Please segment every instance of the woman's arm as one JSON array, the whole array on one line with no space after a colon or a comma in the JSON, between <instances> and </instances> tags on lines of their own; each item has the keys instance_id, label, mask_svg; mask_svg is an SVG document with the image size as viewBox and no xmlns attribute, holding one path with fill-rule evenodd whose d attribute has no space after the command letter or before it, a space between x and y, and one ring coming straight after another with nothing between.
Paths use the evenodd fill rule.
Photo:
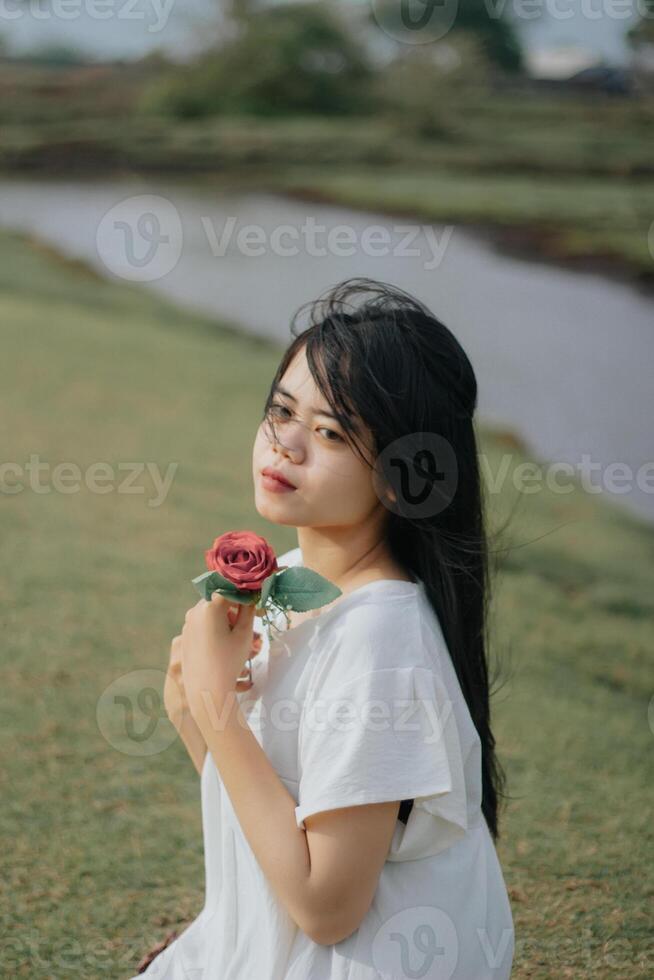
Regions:
<instances>
[{"instance_id":1,"label":"woman's arm","mask_svg":"<svg viewBox=\"0 0 654 980\"><path fill-rule=\"evenodd\" d=\"M181 667L181 636L175 636L171 643L169 663L164 686L164 703L169 719L179 734L197 771L201 774L207 747L204 739L189 709L184 686Z\"/></svg>"},{"instance_id":2,"label":"woman's arm","mask_svg":"<svg viewBox=\"0 0 654 980\"><path fill-rule=\"evenodd\" d=\"M339 942L357 929L369 909L392 839L400 801L347 807L320 813L305 820L306 831L297 826L295 812L296 802L284 785L249 726L233 691L204 697L202 704L193 707L198 726L219 772L245 836L263 872L297 926L318 944L327 945Z\"/></svg>"},{"instance_id":3,"label":"woman's arm","mask_svg":"<svg viewBox=\"0 0 654 980\"><path fill-rule=\"evenodd\" d=\"M210 601L201 600L186 613L181 649L182 671L189 707L225 786L244 834L266 878L298 927L317 943L328 945L338 942L357 929L370 906L392 839L400 800L341 808L315 814L303 829L296 824L296 802L282 782L241 711L235 683L251 649L254 605L239 605L232 625L229 619L230 601L215 591Z\"/></svg>"},{"instance_id":4,"label":"woman's arm","mask_svg":"<svg viewBox=\"0 0 654 980\"><path fill-rule=\"evenodd\" d=\"M178 732L197 771L201 775L207 749L205 740L189 709L183 680L181 664L181 636L175 636L171 643L169 664L164 687L164 703L169 719ZM251 678L244 675L236 681L236 691L247 690L252 686ZM261 635L255 631L252 643L251 656L255 657L262 648Z\"/></svg>"},{"instance_id":5,"label":"woman's arm","mask_svg":"<svg viewBox=\"0 0 654 980\"><path fill-rule=\"evenodd\" d=\"M181 723L177 730L199 775L201 775L207 749L206 743L197 725L191 715L187 714L185 718Z\"/></svg>"}]
</instances>

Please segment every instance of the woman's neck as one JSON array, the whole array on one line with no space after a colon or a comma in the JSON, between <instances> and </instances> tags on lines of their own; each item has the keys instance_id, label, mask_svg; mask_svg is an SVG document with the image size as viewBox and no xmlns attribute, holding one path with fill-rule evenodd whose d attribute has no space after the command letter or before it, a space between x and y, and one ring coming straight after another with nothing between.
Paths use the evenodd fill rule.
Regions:
<instances>
[{"instance_id":1,"label":"woman's neck","mask_svg":"<svg viewBox=\"0 0 654 980\"><path fill-rule=\"evenodd\" d=\"M338 529L335 533L333 529L310 528L300 527L298 531L298 542L302 555L303 564L327 579L343 591L347 591L373 580L383 578L395 578L406 581L412 581L411 577L390 555L386 541L363 536L349 528Z\"/></svg>"}]
</instances>

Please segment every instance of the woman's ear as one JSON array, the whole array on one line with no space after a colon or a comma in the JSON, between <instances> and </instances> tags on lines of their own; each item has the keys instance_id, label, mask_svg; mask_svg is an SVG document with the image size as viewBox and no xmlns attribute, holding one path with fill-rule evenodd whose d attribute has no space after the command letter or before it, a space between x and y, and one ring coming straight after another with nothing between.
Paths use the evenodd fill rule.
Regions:
<instances>
[{"instance_id":1,"label":"woman's ear","mask_svg":"<svg viewBox=\"0 0 654 980\"><path fill-rule=\"evenodd\" d=\"M384 503L387 499L393 503L397 503L397 498L395 492L392 487L388 485L385 490L384 495Z\"/></svg>"},{"instance_id":2,"label":"woman's ear","mask_svg":"<svg viewBox=\"0 0 654 980\"><path fill-rule=\"evenodd\" d=\"M378 498L383 505L392 509L397 503L397 495L391 483L385 474L381 473L379 469L375 469L373 473L373 484Z\"/></svg>"}]
</instances>

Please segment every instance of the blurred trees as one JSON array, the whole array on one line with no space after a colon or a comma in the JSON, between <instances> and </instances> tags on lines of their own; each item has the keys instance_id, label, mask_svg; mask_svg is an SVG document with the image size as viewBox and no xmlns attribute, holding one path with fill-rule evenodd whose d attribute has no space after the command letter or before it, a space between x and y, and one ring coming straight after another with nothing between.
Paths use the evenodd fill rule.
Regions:
<instances>
[{"instance_id":1,"label":"blurred trees","mask_svg":"<svg viewBox=\"0 0 654 980\"><path fill-rule=\"evenodd\" d=\"M642 5L640 9L641 18L627 33L627 39L632 51L631 66L637 86L642 91L650 92L654 91L654 0L642 0Z\"/></svg>"},{"instance_id":2,"label":"blurred trees","mask_svg":"<svg viewBox=\"0 0 654 980\"><path fill-rule=\"evenodd\" d=\"M396 0L377 0L371 12L358 17L358 31L354 31L355 7L348 18L346 5L338 9L326 2L306 2L271 5L251 0L232 0L223 5L224 27L221 40L191 64L171 69L146 90L140 104L143 110L179 118L195 118L218 114L273 116L298 114L337 115L362 114L391 109L415 114L415 128L426 135L437 135L439 124L434 115L434 104L444 87L455 79L458 85L477 84L488 75L488 70L517 72L522 65L521 51L513 26L485 0L434 0L431 7L422 0L407 0L430 14L427 28L436 40L402 27L402 5ZM389 65L379 66L371 55L380 44L393 52ZM366 25L366 39L360 29L363 21Z\"/></svg>"},{"instance_id":3,"label":"blurred trees","mask_svg":"<svg viewBox=\"0 0 654 980\"><path fill-rule=\"evenodd\" d=\"M479 39L472 35L460 33L445 41L415 46L386 66L376 79L374 91L382 115L392 118L398 131L423 139L438 139L451 136L453 131L459 128L461 111L471 99L476 105L488 90L492 80L493 68Z\"/></svg>"},{"instance_id":4,"label":"blurred trees","mask_svg":"<svg viewBox=\"0 0 654 980\"><path fill-rule=\"evenodd\" d=\"M631 45L634 47L647 44L654 48L654 0L642 0L642 5L640 9L641 15L640 20L627 33L627 37Z\"/></svg>"},{"instance_id":5,"label":"blurred trees","mask_svg":"<svg viewBox=\"0 0 654 980\"><path fill-rule=\"evenodd\" d=\"M371 16L391 37L405 39L398 42L405 51L409 47L430 47L429 38L436 40L446 38L455 40L463 34L477 44L490 63L507 72L518 72L523 68L522 51L516 30L510 20L502 13L503 5L485 0L401 0L376 0Z\"/></svg>"},{"instance_id":6,"label":"blurred trees","mask_svg":"<svg viewBox=\"0 0 654 980\"><path fill-rule=\"evenodd\" d=\"M330 7L310 2L255 10L246 2L232 4L232 19L237 27L233 37L200 57L193 65L175 69L144 96L143 107L180 117L197 117L218 113L277 115L313 113L331 115L365 112L370 107L368 88L372 70L365 55L350 35L346 25Z\"/></svg>"}]
</instances>

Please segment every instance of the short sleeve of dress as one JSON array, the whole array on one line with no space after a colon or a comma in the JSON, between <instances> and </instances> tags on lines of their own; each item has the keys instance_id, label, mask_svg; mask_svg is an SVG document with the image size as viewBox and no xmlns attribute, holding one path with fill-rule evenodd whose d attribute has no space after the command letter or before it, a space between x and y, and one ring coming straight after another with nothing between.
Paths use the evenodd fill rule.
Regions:
<instances>
[{"instance_id":1,"label":"short sleeve of dress","mask_svg":"<svg viewBox=\"0 0 654 980\"><path fill-rule=\"evenodd\" d=\"M409 860L436 853L465 835L467 803L463 762L453 706L441 677L418 655L415 659L424 665L386 666L394 657L378 656L373 661L383 663L356 676L351 667L355 651L340 650L339 657L350 677L342 684L332 682L338 671L331 671L324 686L318 683L308 698L301 717L298 746L299 779L296 821L305 830L304 818L318 812L361 804L414 799L407 826L398 821L388 860ZM376 631L376 643L384 645L383 631ZM363 663L369 665L372 658L364 656Z\"/></svg>"}]
</instances>

